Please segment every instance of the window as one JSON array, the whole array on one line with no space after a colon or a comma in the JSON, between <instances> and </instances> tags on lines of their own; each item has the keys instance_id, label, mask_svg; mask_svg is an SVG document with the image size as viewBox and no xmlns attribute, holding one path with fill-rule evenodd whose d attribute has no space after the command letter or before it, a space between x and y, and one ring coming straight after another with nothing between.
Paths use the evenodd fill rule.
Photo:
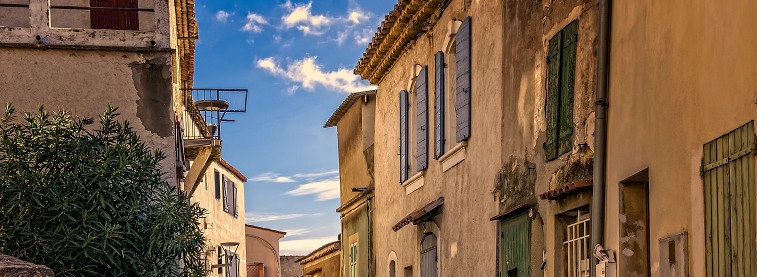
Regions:
<instances>
[{"instance_id":1,"label":"window","mask_svg":"<svg viewBox=\"0 0 757 277\"><path fill-rule=\"evenodd\" d=\"M227 263L226 262L227 266L226 277L240 277L239 267L240 265L240 261L239 256L232 251L226 250L225 251L225 255Z\"/></svg>"},{"instance_id":2,"label":"window","mask_svg":"<svg viewBox=\"0 0 757 277\"><path fill-rule=\"evenodd\" d=\"M233 203L231 206L232 210L231 214L235 217L238 217L238 212L237 191L237 187L236 183L232 182L232 196Z\"/></svg>"},{"instance_id":3,"label":"window","mask_svg":"<svg viewBox=\"0 0 757 277\"><path fill-rule=\"evenodd\" d=\"M410 175L425 170L428 165L428 85L427 87L428 78L427 74L428 70L428 66L422 66L415 77L412 78L410 84L411 92L404 90L400 92L400 183L404 182L409 179Z\"/></svg>"},{"instance_id":4,"label":"window","mask_svg":"<svg viewBox=\"0 0 757 277\"><path fill-rule=\"evenodd\" d=\"M139 30L138 0L90 0L90 7L92 8L90 12L91 26L92 29L134 30Z\"/></svg>"},{"instance_id":5,"label":"window","mask_svg":"<svg viewBox=\"0 0 757 277\"><path fill-rule=\"evenodd\" d=\"M576 47L578 36L578 21L573 21L550 39L547 60L547 90L546 105L547 127L547 140L544 144L547 160L554 160L559 156L570 151L573 146L573 106L576 59Z\"/></svg>"},{"instance_id":6,"label":"window","mask_svg":"<svg viewBox=\"0 0 757 277\"><path fill-rule=\"evenodd\" d=\"M703 154L702 175L704 183L705 207L706 265L707 271L706 276L756 276L757 272L753 261L757 259L757 248L755 244L755 210L754 157L751 152L755 144L755 134L753 121L737 129L704 145Z\"/></svg>"},{"instance_id":7,"label":"window","mask_svg":"<svg viewBox=\"0 0 757 277\"><path fill-rule=\"evenodd\" d=\"M564 239L562 249L565 265L566 263L566 274L563 276L590 277L591 260L590 231L591 229L589 213L580 208L569 212L570 215L566 216L566 223L564 231Z\"/></svg>"},{"instance_id":8,"label":"window","mask_svg":"<svg viewBox=\"0 0 757 277\"><path fill-rule=\"evenodd\" d=\"M350 272L349 270L350 277L357 277L357 264L358 256L357 247L357 243L355 242L350 244L349 260L349 264Z\"/></svg>"},{"instance_id":9,"label":"window","mask_svg":"<svg viewBox=\"0 0 757 277\"><path fill-rule=\"evenodd\" d=\"M438 268L437 245L437 237L433 234L427 234L423 239L421 243L421 250L420 254L421 262L421 277L438 277Z\"/></svg>"},{"instance_id":10,"label":"window","mask_svg":"<svg viewBox=\"0 0 757 277\"><path fill-rule=\"evenodd\" d=\"M218 170L214 170L214 174L215 192L215 197L217 200L221 198L221 179L220 174Z\"/></svg>"},{"instance_id":11,"label":"window","mask_svg":"<svg viewBox=\"0 0 757 277\"><path fill-rule=\"evenodd\" d=\"M393 259L389 264L389 277L396 277L396 263Z\"/></svg>"}]
</instances>

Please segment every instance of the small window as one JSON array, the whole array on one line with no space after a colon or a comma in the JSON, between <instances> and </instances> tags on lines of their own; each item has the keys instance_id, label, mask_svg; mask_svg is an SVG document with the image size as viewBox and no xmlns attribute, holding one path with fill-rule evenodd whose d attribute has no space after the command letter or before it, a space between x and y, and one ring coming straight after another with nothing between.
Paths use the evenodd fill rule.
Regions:
<instances>
[{"instance_id":1,"label":"small window","mask_svg":"<svg viewBox=\"0 0 757 277\"><path fill-rule=\"evenodd\" d=\"M582 209L573 210L565 219L566 223L564 231L564 239L562 247L563 256L563 260L566 266L565 276L590 276L591 262L591 248L590 233L591 229L590 220L590 214Z\"/></svg>"},{"instance_id":2,"label":"small window","mask_svg":"<svg viewBox=\"0 0 757 277\"><path fill-rule=\"evenodd\" d=\"M455 39L454 41L453 39L445 53L445 79L444 77L445 85L444 102L444 126L443 125L444 131L444 154L455 146L457 134L456 133L457 124L456 98L457 60L456 51L457 51Z\"/></svg>"},{"instance_id":3,"label":"small window","mask_svg":"<svg viewBox=\"0 0 757 277\"><path fill-rule=\"evenodd\" d=\"M228 179L224 176L226 175L222 175L222 184L223 204L223 208L225 212L229 212L229 195L230 193L228 191Z\"/></svg>"},{"instance_id":4,"label":"small window","mask_svg":"<svg viewBox=\"0 0 757 277\"><path fill-rule=\"evenodd\" d=\"M573 144L573 111L576 58L576 49L578 37L578 21L573 21L558 33L550 40L547 58L547 93L546 102L547 130L547 140L544 144L547 160L554 160L559 156L572 150Z\"/></svg>"},{"instance_id":5,"label":"small window","mask_svg":"<svg viewBox=\"0 0 757 277\"><path fill-rule=\"evenodd\" d=\"M356 277L357 275L357 263L358 257L357 246L357 242L350 244L349 260L350 264L349 263L350 269L350 277Z\"/></svg>"}]
</instances>

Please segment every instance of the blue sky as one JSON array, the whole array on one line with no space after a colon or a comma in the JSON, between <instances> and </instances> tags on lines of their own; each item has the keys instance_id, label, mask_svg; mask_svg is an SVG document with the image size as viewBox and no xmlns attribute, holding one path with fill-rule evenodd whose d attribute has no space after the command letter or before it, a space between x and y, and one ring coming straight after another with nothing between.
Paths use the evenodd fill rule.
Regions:
<instances>
[{"instance_id":1,"label":"blue sky","mask_svg":"<svg viewBox=\"0 0 757 277\"><path fill-rule=\"evenodd\" d=\"M369 85L351 72L384 16L392 9L394 1L357 0L271 1L249 0L243 1L197 0L196 8L201 36L196 49L195 87L216 88L246 88L250 90L247 113L228 115L237 122L223 124L223 157L247 176L249 180L245 187L245 210L247 223L289 232L281 242L281 254L306 254L327 242L335 241L340 231L339 216L335 211L339 204L339 192L336 129L322 129L323 124L348 93L367 89Z\"/></svg>"}]
</instances>

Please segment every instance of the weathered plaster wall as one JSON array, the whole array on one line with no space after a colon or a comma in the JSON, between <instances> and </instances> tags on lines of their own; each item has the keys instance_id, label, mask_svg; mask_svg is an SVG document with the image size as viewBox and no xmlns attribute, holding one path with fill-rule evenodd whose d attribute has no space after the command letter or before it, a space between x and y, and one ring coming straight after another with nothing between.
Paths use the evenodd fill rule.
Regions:
<instances>
[{"instance_id":1,"label":"weathered plaster wall","mask_svg":"<svg viewBox=\"0 0 757 277\"><path fill-rule=\"evenodd\" d=\"M371 254L368 252L369 244L368 205L364 204L342 218L342 276L349 276L350 248L351 243L357 242L358 252L358 263L357 276L376 276L374 275L369 275L369 271L375 274L375 269L371 270L375 263L369 264L369 258Z\"/></svg>"},{"instance_id":2,"label":"weathered plaster wall","mask_svg":"<svg viewBox=\"0 0 757 277\"><path fill-rule=\"evenodd\" d=\"M163 166L171 182L175 182L175 144L173 132L173 109L172 62L170 53L148 53L105 51L55 50L45 50L10 48L4 48L0 53L0 98L0 103L13 103L19 112L34 111L42 104L49 110L67 109L77 115L96 118L104 112L109 104L119 108L120 120L128 120L134 129L152 148L162 150L167 156Z\"/></svg>"},{"instance_id":3,"label":"weathered plaster wall","mask_svg":"<svg viewBox=\"0 0 757 277\"><path fill-rule=\"evenodd\" d=\"M641 1L613 0L612 25L608 154L606 243L608 247L622 251L619 247L624 238L619 237L620 220L618 183L644 169L649 167L650 227L652 276L661 276L658 241L661 237L682 231L689 231L689 263L691 276L705 276L705 250L703 181L699 174L704 144L756 118L755 99L757 76L757 52L753 50L757 42L757 2L745 0L722 3L677 0L669 1Z\"/></svg>"},{"instance_id":4,"label":"weathered plaster wall","mask_svg":"<svg viewBox=\"0 0 757 277\"><path fill-rule=\"evenodd\" d=\"M586 193L556 201L539 200L537 195L571 182L592 179L593 117L596 65L595 49L597 33L597 2L589 0L554 1L550 0L530 1L505 0L504 5L504 46L502 56L504 65L502 75L504 90L502 101L502 166L494 186L499 203L499 211L505 211L522 204L537 203L532 221L531 263L530 270L532 276L540 275L555 276L559 271L559 264L562 254L560 247L563 227L556 215L588 203L591 195ZM543 145L546 140L546 100L547 64L546 57L550 39L573 20L578 20L579 27L576 57L574 106L573 111L573 150L552 161L546 161ZM547 251L546 268L543 272L540 268L543 250Z\"/></svg>"},{"instance_id":5,"label":"weathered plaster wall","mask_svg":"<svg viewBox=\"0 0 757 277\"><path fill-rule=\"evenodd\" d=\"M456 0L449 5L435 26L412 42L379 84L375 123L376 129L375 148L376 204L374 225L377 265L377 276L388 276L387 259L393 250L397 255L397 270L413 265L414 276L420 276L420 238L425 231L434 230L438 238L439 276L490 276L494 274L496 262L496 224L488 219L498 211L491 185L495 179L500 166L501 145L502 85L500 52L492 49L503 49L502 1L472 1ZM425 185L408 195L405 188L399 182L399 91L407 88L414 64L429 65L429 99L433 99L434 53L442 49L449 21L462 20L468 15L472 16L473 85L472 90L472 135L468 143L466 159L447 171L442 173L441 164L430 155L429 166L423 177ZM408 225L396 232L392 231L391 227L411 212L440 197L445 196L443 213L425 226ZM434 134L429 133L429 152L433 153ZM433 111L433 101L429 101L429 111ZM434 123L430 116L429 123Z\"/></svg>"},{"instance_id":6,"label":"weathered plaster wall","mask_svg":"<svg viewBox=\"0 0 757 277\"><path fill-rule=\"evenodd\" d=\"M363 104L363 100L357 100L337 124L337 132L339 152L339 164L341 197L340 197L342 205L354 197L360 192L353 192L351 188L365 188L371 186L371 179L368 173L366 158L364 154L364 143L362 111Z\"/></svg>"},{"instance_id":7,"label":"weathered plaster wall","mask_svg":"<svg viewBox=\"0 0 757 277\"><path fill-rule=\"evenodd\" d=\"M244 183L237 177L217 162L214 160L207 170L205 175L201 177L201 181L191 200L194 203L199 203L201 207L207 209L207 214L205 219L200 222L201 226L209 226L205 230L205 234L206 243L209 249L216 249L219 244L225 242L236 242L240 243L237 250L240 260L240 276L246 276L247 255L244 206L245 208L244 189ZM237 185L237 198L238 216L236 217L224 211L223 206L223 196L219 199L215 199L215 192L214 173L217 169L222 176L225 176ZM213 265L217 263L217 253L214 253L208 257ZM215 269L210 276L225 276L225 269L222 275L219 275Z\"/></svg>"},{"instance_id":8,"label":"weathered plaster wall","mask_svg":"<svg viewBox=\"0 0 757 277\"><path fill-rule=\"evenodd\" d=\"M265 267L265 276L271 276L275 277L279 276L280 269L279 240L285 236L280 233L275 232L252 227L246 226L246 260L248 265L256 263L263 263ZM243 277L247 275L239 275Z\"/></svg>"}]
</instances>

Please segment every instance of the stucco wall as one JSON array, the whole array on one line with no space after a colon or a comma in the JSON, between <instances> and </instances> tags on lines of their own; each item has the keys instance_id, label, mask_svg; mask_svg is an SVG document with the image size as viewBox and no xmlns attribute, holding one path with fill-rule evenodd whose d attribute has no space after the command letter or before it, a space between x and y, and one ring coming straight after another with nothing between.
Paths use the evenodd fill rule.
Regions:
<instances>
[{"instance_id":1,"label":"stucco wall","mask_svg":"<svg viewBox=\"0 0 757 277\"><path fill-rule=\"evenodd\" d=\"M206 218L200 222L202 226L209 226L205 230L205 238L208 249L216 249L219 244L225 242L238 242L239 246L236 250L240 260L240 276L246 276L247 257L246 252L245 220L244 206L245 208L244 189L244 183L240 179L230 172L217 161L213 161L207 170L205 175L201 177L201 181L192 198L192 203L198 203L207 210ZM214 170L218 170L220 174L227 177L237 185L237 196L238 216L236 217L224 211L223 206L223 196L220 200L215 198ZM217 264L217 251L214 251L209 257L211 264ZM220 275L215 269L209 276L221 276L225 276L225 271Z\"/></svg>"},{"instance_id":2,"label":"stucco wall","mask_svg":"<svg viewBox=\"0 0 757 277\"><path fill-rule=\"evenodd\" d=\"M722 3L677 0L669 1L613 1L609 107L606 244L621 252L619 232L620 219L618 183L645 168L649 168L650 231L652 276L661 276L658 241L661 237L682 231L689 231L689 271L692 276L704 276L706 263L705 259L704 208L703 182L699 174L704 144L755 119L755 85L757 81L757 52L753 50L757 42L757 2L745 0Z\"/></svg>"},{"instance_id":3,"label":"stucco wall","mask_svg":"<svg viewBox=\"0 0 757 277\"><path fill-rule=\"evenodd\" d=\"M303 273L315 272L312 274L304 274L304 276L309 277L329 277L340 276L340 252L336 251L322 258L318 259L303 266Z\"/></svg>"},{"instance_id":4,"label":"stucco wall","mask_svg":"<svg viewBox=\"0 0 757 277\"><path fill-rule=\"evenodd\" d=\"M375 123L375 159L376 203L374 228L375 234L377 276L389 276L387 265L389 256L392 251L396 253L397 270L410 265L414 268L414 276L420 276L420 240L424 231L435 230L438 239L439 276L490 276L494 274L496 262L496 224L487 219L497 212L497 205L492 193L492 183L495 179L499 168L501 151L500 141L502 129L499 120L502 114L502 60L498 58L501 54L491 49L502 49L503 43L502 1L472 1L457 0L450 4L430 32L421 35L411 43L379 84ZM467 158L443 174L440 163L430 158L429 165L423 177L425 185L407 195L405 187L400 184L399 145L399 92L406 88L415 64L429 65L428 80L433 80L434 53L442 49L449 21L462 19L472 14L473 87L472 106L472 134L467 147ZM396 232L392 231L392 226L413 211L437 199L440 195L445 197L443 213L424 226L408 225ZM433 99L433 83L429 81L429 99ZM434 132L429 132L429 143L434 141ZM433 111L433 101L429 101L429 111ZM433 143L428 150L433 154ZM429 118L430 127L434 119Z\"/></svg>"},{"instance_id":5,"label":"stucco wall","mask_svg":"<svg viewBox=\"0 0 757 277\"><path fill-rule=\"evenodd\" d=\"M280 233L248 226L246 226L246 257L247 264L262 263L265 265L265 277L278 277L280 272L279 241L284 235Z\"/></svg>"},{"instance_id":6,"label":"stucco wall","mask_svg":"<svg viewBox=\"0 0 757 277\"><path fill-rule=\"evenodd\" d=\"M341 198L341 203L343 204L356 196L359 192L353 192L351 188L362 187L367 187L371 184L364 152L364 144L362 112L363 100L357 100L337 124L339 155L339 163Z\"/></svg>"},{"instance_id":7,"label":"stucco wall","mask_svg":"<svg viewBox=\"0 0 757 277\"><path fill-rule=\"evenodd\" d=\"M155 149L161 149L168 157L163 163L167 178L175 183L175 148L172 107L174 90L172 76L172 55L167 52L150 52L146 53L86 50L43 50L20 48L3 48L0 52L0 91L0 103L13 103L18 112L36 111L41 104L50 110L68 109L76 115L96 118L104 112L109 104L119 108L120 120L128 120L142 139Z\"/></svg>"},{"instance_id":8,"label":"stucco wall","mask_svg":"<svg viewBox=\"0 0 757 277\"><path fill-rule=\"evenodd\" d=\"M370 268L376 265L373 263L369 264L369 258L371 254L369 251L370 247L369 244L368 205L365 204L346 215L342 217L342 276L349 276L350 268L350 245L356 242L358 251L357 276L375 276L368 273L370 272L375 274L375 268Z\"/></svg>"}]
</instances>

